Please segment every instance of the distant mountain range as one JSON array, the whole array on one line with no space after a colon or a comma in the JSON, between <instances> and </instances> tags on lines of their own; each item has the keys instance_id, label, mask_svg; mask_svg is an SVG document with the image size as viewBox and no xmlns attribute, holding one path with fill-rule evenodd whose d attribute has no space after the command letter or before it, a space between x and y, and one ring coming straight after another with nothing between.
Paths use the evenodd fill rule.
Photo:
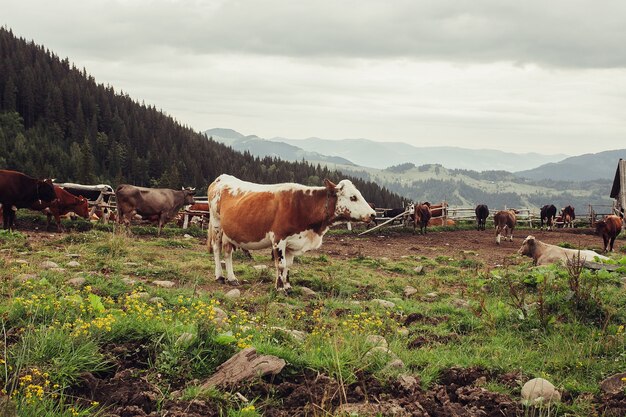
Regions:
<instances>
[{"instance_id":1,"label":"distant mountain range","mask_svg":"<svg viewBox=\"0 0 626 417\"><path fill-rule=\"evenodd\" d=\"M435 201L446 200L453 205L471 205L484 202L493 207L540 207L544 204L551 203L561 206L569 204L584 208L589 204L610 204L609 192L619 158L626 159L626 149L569 157L562 155L543 155L535 153L517 154L491 150L477 150L449 147L430 147L420 148L402 143L377 142L364 139L327 140L314 138L299 140L279 138L268 140L253 136L245 136L231 129L212 129L205 131L206 135L239 151L247 151L256 156L274 156L292 161L304 159L312 163L320 163L361 179L374 182L412 201Z\"/></svg>"},{"instance_id":2,"label":"distant mountain range","mask_svg":"<svg viewBox=\"0 0 626 417\"><path fill-rule=\"evenodd\" d=\"M239 151L248 151L257 156L275 156L291 161L305 159L315 163L322 161L340 164L350 164L381 169L408 162L417 166L427 164L439 164L452 169L469 169L478 171L493 170L506 170L512 172L532 169L547 163L560 161L568 156L563 154L549 155L534 153L517 154L487 149L478 150L454 147L418 147L399 142L381 142L365 139L353 139L331 140L315 138L301 139L276 138L266 139L254 135L246 136L231 129L210 129L205 132L206 135Z\"/></svg>"}]
</instances>

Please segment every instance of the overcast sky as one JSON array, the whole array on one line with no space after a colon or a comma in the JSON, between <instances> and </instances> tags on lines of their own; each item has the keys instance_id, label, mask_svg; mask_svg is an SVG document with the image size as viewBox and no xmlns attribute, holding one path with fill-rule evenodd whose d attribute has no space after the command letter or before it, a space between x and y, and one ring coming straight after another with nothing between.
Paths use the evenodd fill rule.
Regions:
<instances>
[{"instance_id":1,"label":"overcast sky","mask_svg":"<svg viewBox=\"0 0 626 417\"><path fill-rule=\"evenodd\" d=\"M398 0L248 0L232 1L122 0L118 1L0 0L0 22L17 35L41 44L94 76L98 82L108 84L160 109L199 132L217 126L267 138L280 136L298 139L315 136L328 139L363 138L384 141L402 141L418 146L444 145L496 149L517 152L563 153L572 155L626 147L626 2L616 1Z\"/></svg>"}]
</instances>

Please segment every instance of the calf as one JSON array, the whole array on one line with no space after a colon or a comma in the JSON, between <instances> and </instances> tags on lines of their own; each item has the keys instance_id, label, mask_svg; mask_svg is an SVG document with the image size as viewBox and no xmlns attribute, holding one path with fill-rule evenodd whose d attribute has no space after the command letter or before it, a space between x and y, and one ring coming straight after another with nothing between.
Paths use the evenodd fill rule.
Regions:
<instances>
[{"instance_id":1,"label":"calf","mask_svg":"<svg viewBox=\"0 0 626 417\"><path fill-rule=\"evenodd\" d=\"M604 245L603 252L611 251L612 253L613 249L614 241L621 231L623 223L621 217L614 215L609 215L603 220L596 222L595 226L596 228L596 233L602 236Z\"/></svg>"},{"instance_id":2,"label":"calf","mask_svg":"<svg viewBox=\"0 0 626 417\"><path fill-rule=\"evenodd\" d=\"M483 204L480 204L476 206L475 211L477 226L477 230L485 230L486 224L486 219L488 218L489 214L489 210L487 205Z\"/></svg>"},{"instance_id":3,"label":"calf","mask_svg":"<svg viewBox=\"0 0 626 417\"><path fill-rule=\"evenodd\" d=\"M551 230L553 226L556 216L557 208L552 204L550 205L545 205L540 209L541 229L542 231L544 227L544 220L546 225L547 230Z\"/></svg>"},{"instance_id":4,"label":"calf","mask_svg":"<svg viewBox=\"0 0 626 417\"><path fill-rule=\"evenodd\" d=\"M54 217L59 232L63 231L63 227L61 223L61 216L72 212L84 218L89 218L89 208L87 199L81 196L77 197L59 186L55 185L54 188L56 198L50 202L36 202L30 207L31 209L44 212L47 216L47 229L49 229L52 217Z\"/></svg>"},{"instance_id":5,"label":"calf","mask_svg":"<svg viewBox=\"0 0 626 417\"><path fill-rule=\"evenodd\" d=\"M533 258L533 265L546 265L554 263L560 263L565 265L579 258L579 262L592 261L597 258L603 260L610 259L590 250L580 250L564 248L542 242L529 235L524 241L518 252L520 254Z\"/></svg>"},{"instance_id":6,"label":"calf","mask_svg":"<svg viewBox=\"0 0 626 417\"><path fill-rule=\"evenodd\" d=\"M509 239L512 243L513 236L513 232L516 224L516 210L511 209L509 210L502 210L497 212L494 216L494 222L496 233L496 243L500 245L501 235L503 232L506 240L507 232L508 232Z\"/></svg>"}]
</instances>

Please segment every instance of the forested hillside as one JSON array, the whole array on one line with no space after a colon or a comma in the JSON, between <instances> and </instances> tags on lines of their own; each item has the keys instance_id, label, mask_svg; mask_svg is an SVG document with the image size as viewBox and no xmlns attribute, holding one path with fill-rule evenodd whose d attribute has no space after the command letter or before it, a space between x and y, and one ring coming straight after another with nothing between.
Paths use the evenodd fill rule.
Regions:
<instances>
[{"instance_id":1,"label":"forested hillside","mask_svg":"<svg viewBox=\"0 0 626 417\"><path fill-rule=\"evenodd\" d=\"M241 154L182 125L153 106L137 102L122 92L116 92L112 86L99 85L92 76L34 42L16 38L10 30L0 27L0 168L15 169L37 177L52 176L59 180L86 183L106 182L115 185L125 182L146 186L162 186L176 188L185 185L206 189L208 183L221 173L229 173L243 179L265 183L292 181L313 185L321 185L321 180L326 177L336 181L345 177L341 173L303 162L291 163L271 158L256 158L247 153ZM402 198L375 184L354 179L355 183L369 201L381 206L399 206Z\"/></svg>"}]
</instances>

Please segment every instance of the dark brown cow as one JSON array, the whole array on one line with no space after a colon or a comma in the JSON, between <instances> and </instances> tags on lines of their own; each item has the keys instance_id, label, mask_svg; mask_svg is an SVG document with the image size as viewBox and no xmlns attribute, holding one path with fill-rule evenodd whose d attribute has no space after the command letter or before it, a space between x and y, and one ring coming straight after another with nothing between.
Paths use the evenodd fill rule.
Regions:
<instances>
[{"instance_id":1,"label":"dark brown cow","mask_svg":"<svg viewBox=\"0 0 626 417\"><path fill-rule=\"evenodd\" d=\"M551 230L555 221L556 217L557 209L554 205L550 204L551 205L544 205L540 210L541 231L546 223L547 230Z\"/></svg>"},{"instance_id":2,"label":"dark brown cow","mask_svg":"<svg viewBox=\"0 0 626 417\"><path fill-rule=\"evenodd\" d=\"M501 235L503 232L506 239L507 234L509 238L512 243L513 237L513 233L516 223L516 210L511 209L509 210L502 210L497 212L494 216L494 222L496 233L496 243L500 245Z\"/></svg>"},{"instance_id":3,"label":"dark brown cow","mask_svg":"<svg viewBox=\"0 0 626 417\"><path fill-rule=\"evenodd\" d=\"M63 231L60 216L73 212L84 218L89 218L89 208L87 199L81 196L77 197L60 187L55 185L54 188L56 199L50 202L37 202L30 207L33 210L43 211L47 216L47 229L49 229L51 221L51 217L54 216L58 232Z\"/></svg>"},{"instance_id":4,"label":"dark brown cow","mask_svg":"<svg viewBox=\"0 0 626 417\"><path fill-rule=\"evenodd\" d=\"M431 212L430 207L426 204L420 204L415 206L414 211L414 233L419 224L420 234L426 234L427 226L431 218Z\"/></svg>"},{"instance_id":5,"label":"dark brown cow","mask_svg":"<svg viewBox=\"0 0 626 417\"><path fill-rule=\"evenodd\" d=\"M611 251L612 253L615 239L620 234L623 224L622 220L619 216L613 215L609 215L603 220L596 222L595 226L596 228L596 233L602 236L604 245L604 252Z\"/></svg>"},{"instance_id":6,"label":"dark brown cow","mask_svg":"<svg viewBox=\"0 0 626 417\"><path fill-rule=\"evenodd\" d=\"M42 201L50 201L55 200L56 196L51 179L39 180L31 177L20 172L8 170L0 170L0 203L3 207L3 225L4 229L14 229L15 213L14 209L25 208L30 208L35 202Z\"/></svg>"},{"instance_id":7,"label":"dark brown cow","mask_svg":"<svg viewBox=\"0 0 626 417\"><path fill-rule=\"evenodd\" d=\"M487 205L483 204L480 204L476 206L475 211L477 226L477 230L485 230L486 222L487 217L488 219L489 213L489 209Z\"/></svg>"},{"instance_id":8,"label":"dark brown cow","mask_svg":"<svg viewBox=\"0 0 626 417\"><path fill-rule=\"evenodd\" d=\"M194 203L193 195L195 194L195 189L189 189L177 190L161 188L148 188L135 186L127 184L123 184L118 186L115 192L118 215L118 223L123 223L129 226L131 221L136 214L148 219L158 222L158 235L166 223L173 219L180 209L185 205Z\"/></svg>"},{"instance_id":9,"label":"dark brown cow","mask_svg":"<svg viewBox=\"0 0 626 417\"><path fill-rule=\"evenodd\" d=\"M431 216L431 217L436 218L444 216L444 214L447 214L448 204L447 202L442 203L440 204L434 205L428 202L427 202L422 203L426 205L430 208Z\"/></svg>"},{"instance_id":10,"label":"dark brown cow","mask_svg":"<svg viewBox=\"0 0 626 417\"><path fill-rule=\"evenodd\" d=\"M569 227L573 228L574 227L575 213L574 207L573 207L569 205L561 209L561 215L563 223L563 227Z\"/></svg>"},{"instance_id":11,"label":"dark brown cow","mask_svg":"<svg viewBox=\"0 0 626 417\"><path fill-rule=\"evenodd\" d=\"M291 287L288 277L288 268L292 265L294 257L307 251L321 247L323 237L331 225L341 221L355 221L370 222L375 215L375 211L371 208L350 180L342 180L337 185L326 179L324 187L310 187L293 183L265 185L246 182L229 175L222 174L209 186L208 193L210 209L210 217L208 243L212 245L215 263L215 276L218 281L226 280L231 284L238 283L233 271L232 252L235 248L256 249L272 248L276 270L276 289L286 291ZM223 276L220 255L223 250L227 276Z\"/></svg>"}]
</instances>

